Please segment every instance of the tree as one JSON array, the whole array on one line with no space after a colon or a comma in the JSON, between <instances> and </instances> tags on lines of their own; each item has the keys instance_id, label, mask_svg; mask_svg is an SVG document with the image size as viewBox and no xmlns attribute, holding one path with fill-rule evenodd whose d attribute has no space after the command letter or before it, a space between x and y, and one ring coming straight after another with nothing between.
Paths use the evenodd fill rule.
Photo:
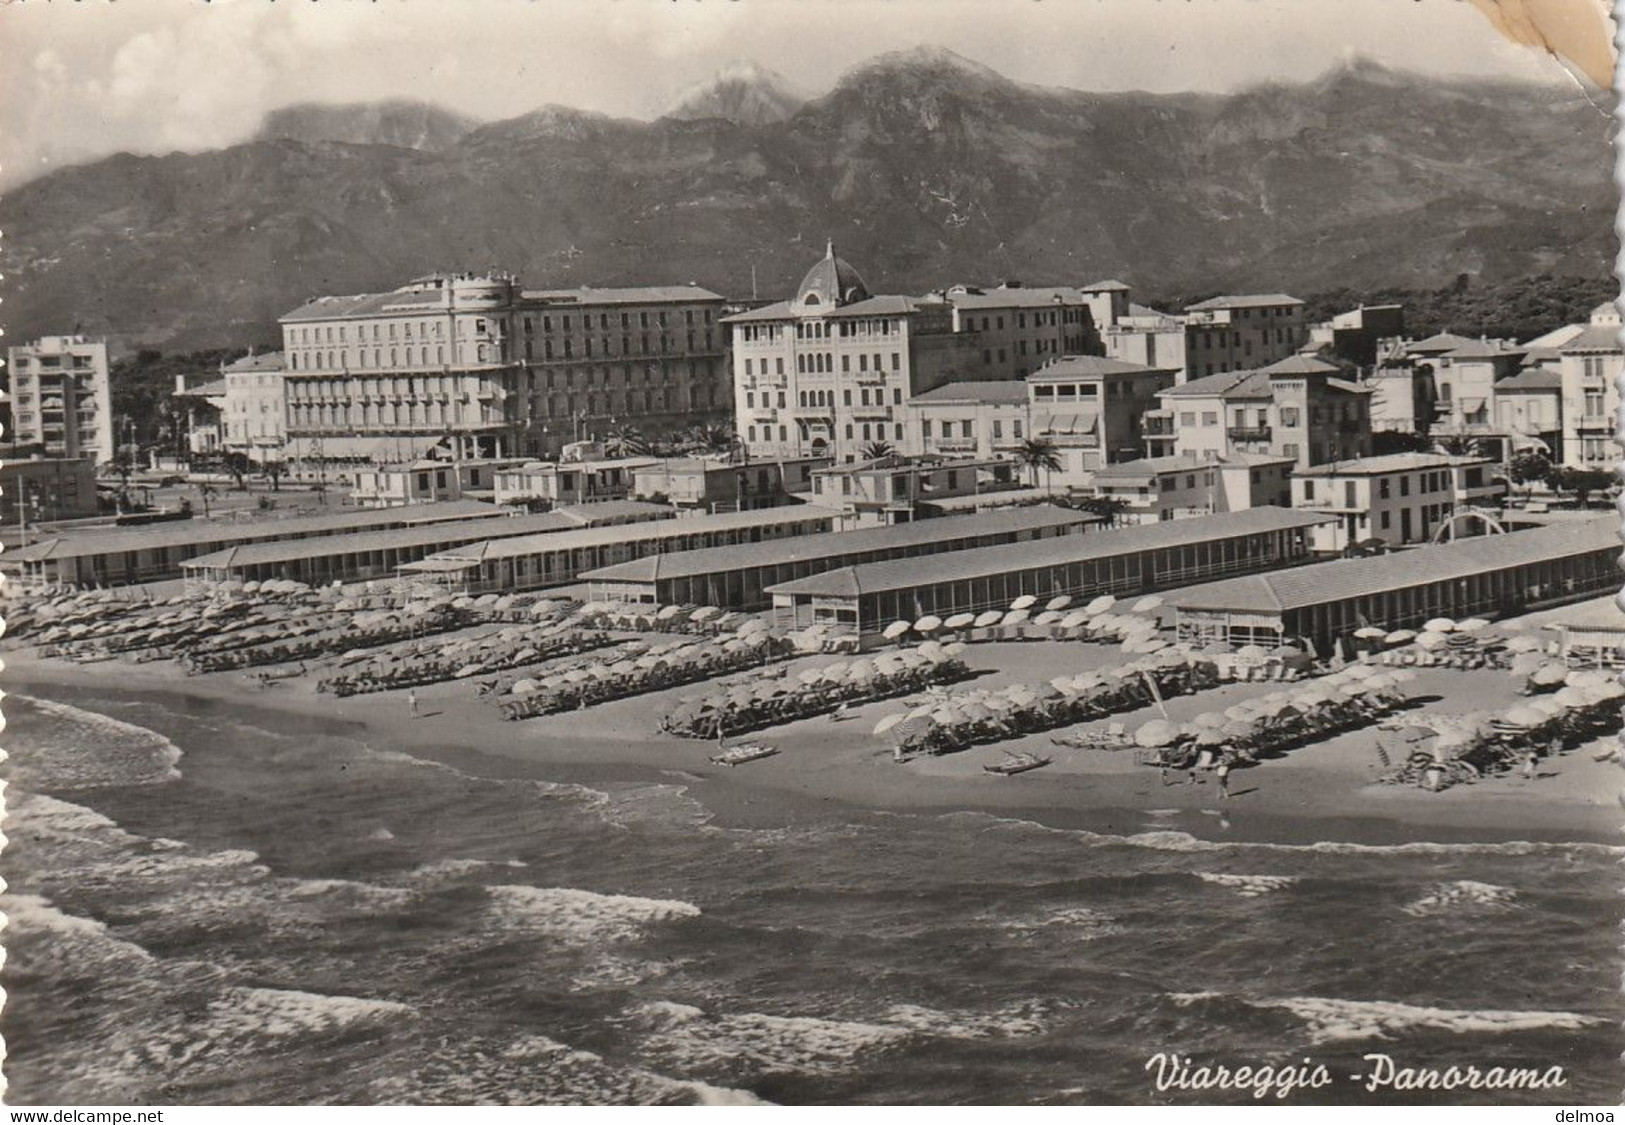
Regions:
<instances>
[{"instance_id":1,"label":"tree","mask_svg":"<svg viewBox=\"0 0 1625 1125\"><path fill-rule=\"evenodd\" d=\"M236 490L246 490L246 475L252 469L252 464L247 454L236 450L229 450L222 456L222 467L233 479Z\"/></svg>"},{"instance_id":2,"label":"tree","mask_svg":"<svg viewBox=\"0 0 1625 1125\"><path fill-rule=\"evenodd\" d=\"M1038 487L1038 475L1041 470L1049 474L1061 470L1062 464L1057 446L1053 440L1042 436L1025 439L1016 452L1016 460L1029 471L1033 487Z\"/></svg>"},{"instance_id":3,"label":"tree","mask_svg":"<svg viewBox=\"0 0 1625 1125\"><path fill-rule=\"evenodd\" d=\"M1373 456L1383 456L1393 454L1411 452L1426 452L1433 448L1433 441L1426 433L1406 431L1376 431L1372 434L1373 444Z\"/></svg>"},{"instance_id":4,"label":"tree","mask_svg":"<svg viewBox=\"0 0 1625 1125\"><path fill-rule=\"evenodd\" d=\"M287 469L281 460L271 460L262 463L262 470L266 478L270 480L273 491L280 491L280 480Z\"/></svg>"},{"instance_id":5,"label":"tree","mask_svg":"<svg viewBox=\"0 0 1625 1125\"><path fill-rule=\"evenodd\" d=\"M739 443L737 435L733 428L726 424L698 424L688 428L683 435L683 444L688 452L702 454L728 454L732 456L738 451Z\"/></svg>"},{"instance_id":6,"label":"tree","mask_svg":"<svg viewBox=\"0 0 1625 1125\"><path fill-rule=\"evenodd\" d=\"M1480 452L1480 446L1477 439L1463 434L1444 434L1434 439L1434 447L1437 452L1450 456L1474 456Z\"/></svg>"},{"instance_id":7,"label":"tree","mask_svg":"<svg viewBox=\"0 0 1625 1125\"><path fill-rule=\"evenodd\" d=\"M1130 507L1128 501L1120 497L1102 496L1093 496L1080 499L1076 505L1078 509L1099 517L1107 528L1117 526L1123 513Z\"/></svg>"},{"instance_id":8,"label":"tree","mask_svg":"<svg viewBox=\"0 0 1625 1125\"><path fill-rule=\"evenodd\" d=\"M1574 493L1579 507L1588 506L1590 494L1608 489L1617 481L1614 474L1607 470L1559 466L1554 468L1548 479L1548 483L1554 490Z\"/></svg>"},{"instance_id":9,"label":"tree","mask_svg":"<svg viewBox=\"0 0 1625 1125\"><path fill-rule=\"evenodd\" d=\"M1529 449L1519 452L1512 457L1508 466L1509 479L1513 483L1527 486L1550 479L1553 467L1548 456L1540 450Z\"/></svg>"},{"instance_id":10,"label":"tree","mask_svg":"<svg viewBox=\"0 0 1625 1125\"><path fill-rule=\"evenodd\" d=\"M649 453L649 442L637 427L627 424L612 427L605 439L605 454L617 457L640 456Z\"/></svg>"},{"instance_id":11,"label":"tree","mask_svg":"<svg viewBox=\"0 0 1625 1125\"><path fill-rule=\"evenodd\" d=\"M199 492L204 511L204 517L208 519L209 513L209 497L218 493L215 488L210 482L205 482L200 485Z\"/></svg>"},{"instance_id":12,"label":"tree","mask_svg":"<svg viewBox=\"0 0 1625 1125\"><path fill-rule=\"evenodd\" d=\"M868 442L861 446L859 452L860 459L868 461L877 460L894 455L898 451L890 443L882 440Z\"/></svg>"}]
</instances>

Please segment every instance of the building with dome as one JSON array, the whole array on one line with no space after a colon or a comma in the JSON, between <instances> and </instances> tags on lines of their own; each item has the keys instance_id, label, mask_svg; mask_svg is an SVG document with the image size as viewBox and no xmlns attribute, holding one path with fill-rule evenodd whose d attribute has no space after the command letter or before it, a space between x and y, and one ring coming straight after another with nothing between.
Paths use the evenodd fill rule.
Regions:
<instances>
[{"instance_id":1,"label":"building with dome","mask_svg":"<svg viewBox=\"0 0 1625 1125\"><path fill-rule=\"evenodd\" d=\"M873 296L857 271L836 253L832 242L822 258L810 267L792 298L724 318L732 333L736 427L750 455L758 457L830 456L841 462L853 462L868 443L881 442L900 448L904 437L903 407L913 395L945 383L980 359L974 335L955 333L952 307L943 297Z\"/></svg>"}]
</instances>

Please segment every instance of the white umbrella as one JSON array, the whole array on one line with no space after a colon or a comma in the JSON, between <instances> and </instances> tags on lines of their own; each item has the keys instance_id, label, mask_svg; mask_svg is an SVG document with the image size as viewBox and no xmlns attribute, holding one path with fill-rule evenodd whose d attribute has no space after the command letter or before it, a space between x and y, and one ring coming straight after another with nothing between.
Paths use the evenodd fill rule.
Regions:
<instances>
[{"instance_id":1,"label":"white umbrella","mask_svg":"<svg viewBox=\"0 0 1625 1125\"><path fill-rule=\"evenodd\" d=\"M1072 598L1067 595L1059 595L1050 599L1046 604L1045 609L1049 611L1058 611L1067 608L1072 603Z\"/></svg>"},{"instance_id":2,"label":"white umbrella","mask_svg":"<svg viewBox=\"0 0 1625 1125\"><path fill-rule=\"evenodd\" d=\"M944 622L944 627L957 630L972 625L975 619L975 615L967 612L961 612L948 617Z\"/></svg>"},{"instance_id":3,"label":"white umbrella","mask_svg":"<svg viewBox=\"0 0 1625 1125\"><path fill-rule=\"evenodd\" d=\"M1451 619L1441 617L1428 620L1423 627L1425 632L1448 633L1456 629L1456 623Z\"/></svg>"},{"instance_id":4,"label":"white umbrella","mask_svg":"<svg viewBox=\"0 0 1625 1125\"><path fill-rule=\"evenodd\" d=\"M908 717L907 713L899 712L885 716L875 726L873 732L877 736L885 733L902 722Z\"/></svg>"},{"instance_id":5,"label":"white umbrella","mask_svg":"<svg viewBox=\"0 0 1625 1125\"><path fill-rule=\"evenodd\" d=\"M1028 620L1030 615L1025 608L1012 610L1004 615L1002 621L1002 625L1014 625L1023 623Z\"/></svg>"},{"instance_id":6,"label":"white umbrella","mask_svg":"<svg viewBox=\"0 0 1625 1125\"><path fill-rule=\"evenodd\" d=\"M1115 596L1109 595L1101 595L1091 600L1084 608L1092 616L1105 613L1116 605L1117 600Z\"/></svg>"},{"instance_id":7,"label":"white umbrella","mask_svg":"<svg viewBox=\"0 0 1625 1125\"><path fill-rule=\"evenodd\" d=\"M1036 604L1037 598L1031 595L1021 595L1012 602L1010 608L1015 611L1026 610Z\"/></svg>"},{"instance_id":8,"label":"white umbrella","mask_svg":"<svg viewBox=\"0 0 1625 1125\"><path fill-rule=\"evenodd\" d=\"M1132 607L1132 613L1147 613L1161 608L1164 604L1164 599L1159 596L1154 595L1140 598Z\"/></svg>"},{"instance_id":9,"label":"white umbrella","mask_svg":"<svg viewBox=\"0 0 1625 1125\"><path fill-rule=\"evenodd\" d=\"M981 628L993 625L1000 621L1003 615L1000 611L994 610L989 610L981 613L974 620L975 627Z\"/></svg>"},{"instance_id":10,"label":"white umbrella","mask_svg":"<svg viewBox=\"0 0 1625 1125\"><path fill-rule=\"evenodd\" d=\"M935 615L928 614L915 621L912 627L917 631L923 633L929 633L941 627L943 623L941 618Z\"/></svg>"},{"instance_id":11,"label":"white umbrella","mask_svg":"<svg viewBox=\"0 0 1625 1125\"><path fill-rule=\"evenodd\" d=\"M897 621L888 625L883 632L884 639L893 640L908 633L913 626L908 621Z\"/></svg>"}]
</instances>

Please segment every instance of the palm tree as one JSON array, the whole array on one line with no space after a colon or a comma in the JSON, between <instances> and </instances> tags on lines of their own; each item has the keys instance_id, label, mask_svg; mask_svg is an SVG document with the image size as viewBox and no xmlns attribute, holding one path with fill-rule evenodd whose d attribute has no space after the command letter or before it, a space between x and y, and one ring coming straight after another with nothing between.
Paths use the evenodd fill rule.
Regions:
<instances>
[{"instance_id":1,"label":"palm tree","mask_svg":"<svg viewBox=\"0 0 1625 1125\"><path fill-rule=\"evenodd\" d=\"M859 450L859 456L861 460L870 461L877 460L894 455L897 451L891 443L881 440L866 442Z\"/></svg>"},{"instance_id":2,"label":"palm tree","mask_svg":"<svg viewBox=\"0 0 1625 1125\"><path fill-rule=\"evenodd\" d=\"M1450 456L1470 456L1477 455L1480 451L1480 446L1477 439L1464 434L1444 434L1435 439L1434 446L1437 452Z\"/></svg>"},{"instance_id":3,"label":"palm tree","mask_svg":"<svg viewBox=\"0 0 1625 1125\"><path fill-rule=\"evenodd\" d=\"M694 425L684 432L683 440L689 451L704 454L726 453L732 456L739 448L739 440L735 431L730 425L713 423Z\"/></svg>"},{"instance_id":4,"label":"palm tree","mask_svg":"<svg viewBox=\"0 0 1625 1125\"><path fill-rule=\"evenodd\" d=\"M1121 497L1103 496L1085 497L1077 502L1077 507L1081 510L1101 518L1104 526L1109 528L1117 525L1123 512L1129 508L1129 502Z\"/></svg>"},{"instance_id":5,"label":"palm tree","mask_svg":"<svg viewBox=\"0 0 1625 1125\"><path fill-rule=\"evenodd\" d=\"M623 457L643 455L649 451L649 442L636 427L629 424L615 426L609 431L605 441L605 452L611 456Z\"/></svg>"},{"instance_id":6,"label":"palm tree","mask_svg":"<svg viewBox=\"0 0 1625 1125\"><path fill-rule=\"evenodd\" d=\"M1038 475L1040 470L1050 474L1063 468L1057 445L1053 440L1045 437L1033 437L1025 440L1016 452L1016 460L1030 471L1033 488L1038 486Z\"/></svg>"}]
</instances>

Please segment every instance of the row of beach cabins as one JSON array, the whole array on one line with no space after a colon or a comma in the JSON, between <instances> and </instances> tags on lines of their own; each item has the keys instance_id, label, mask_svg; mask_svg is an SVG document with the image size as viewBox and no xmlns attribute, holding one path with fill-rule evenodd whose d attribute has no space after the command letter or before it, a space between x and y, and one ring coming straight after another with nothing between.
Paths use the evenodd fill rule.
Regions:
<instances>
[{"instance_id":1,"label":"row of beach cabins","mask_svg":"<svg viewBox=\"0 0 1625 1125\"><path fill-rule=\"evenodd\" d=\"M502 594L583 584L594 601L652 606L707 605L729 610L771 611L776 623L795 630L816 626L860 646L874 645L895 621L987 611L1028 595L1039 600L1168 592L1166 612L1181 639L1206 644L1310 644L1323 654L1362 628L1406 629L1434 617L1502 616L1595 595L1619 586L1617 523L1608 517L1567 522L1377 557L1317 562L1309 531L1330 516L1274 507L1108 530L1087 514L1049 504L945 517L880 528L835 533L836 513L810 504L675 519L665 506L618 501L528 516L464 502L273 520L159 525L48 541L8 553L5 560L27 586L108 586L181 577L203 585L289 579L313 586L385 578L407 579L452 595Z\"/></svg>"}]
</instances>

